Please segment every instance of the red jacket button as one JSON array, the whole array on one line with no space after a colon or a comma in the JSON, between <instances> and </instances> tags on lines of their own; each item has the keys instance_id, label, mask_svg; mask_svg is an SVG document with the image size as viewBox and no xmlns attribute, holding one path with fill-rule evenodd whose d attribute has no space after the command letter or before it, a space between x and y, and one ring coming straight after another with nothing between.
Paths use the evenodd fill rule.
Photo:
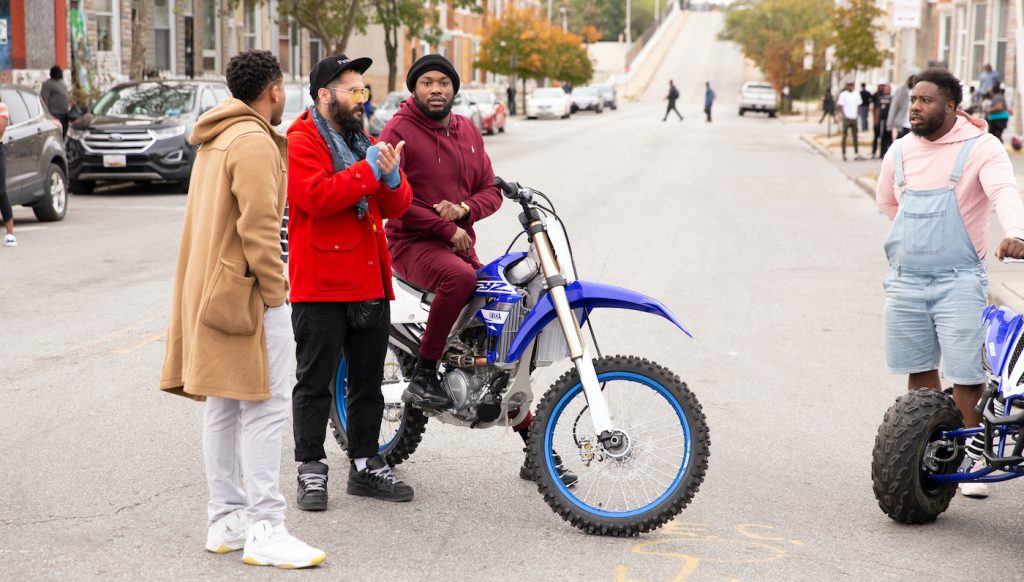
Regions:
<instances>
[{"instance_id":1,"label":"red jacket button","mask_svg":"<svg viewBox=\"0 0 1024 582\"><path fill-rule=\"evenodd\" d=\"M355 175L356 180L357 179L361 179L361 174L357 173Z\"/></svg>"}]
</instances>

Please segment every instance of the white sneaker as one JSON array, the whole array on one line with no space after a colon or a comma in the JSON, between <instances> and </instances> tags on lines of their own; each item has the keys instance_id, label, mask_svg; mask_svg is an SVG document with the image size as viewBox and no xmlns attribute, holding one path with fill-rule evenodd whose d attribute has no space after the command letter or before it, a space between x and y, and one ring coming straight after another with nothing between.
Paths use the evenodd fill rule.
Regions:
<instances>
[{"instance_id":1,"label":"white sneaker","mask_svg":"<svg viewBox=\"0 0 1024 582\"><path fill-rule=\"evenodd\" d=\"M989 494L989 489L987 483L965 482L959 484L959 489L962 496L978 499L988 498Z\"/></svg>"},{"instance_id":2,"label":"white sneaker","mask_svg":"<svg viewBox=\"0 0 1024 582\"><path fill-rule=\"evenodd\" d=\"M290 535L284 525L272 526L268 520L261 520L253 525L250 529L244 547L243 560L246 564L262 566L270 565L285 569L304 568L315 566L325 561L327 556L322 550L314 548Z\"/></svg>"},{"instance_id":3,"label":"white sneaker","mask_svg":"<svg viewBox=\"0 0 1024 582\"><path fill-rule=\"evenodd\" d=\"M11 247L17 247L17 241L15 235L11 234L7 234L4 238L4 246Z\"/></svg>"},{"instance_id":4,"label":"white sneaker","mask_svg":"<svg viewBox=\"0 0 1024 582\"><path fill-rule=\"evenodd\" d=\"M206 551L221 554L241 550L245 546L247 529L249 528L249 521L243 509L238 509L218 520L209 527L206 545Z\"/></svg>"}]
</instances>

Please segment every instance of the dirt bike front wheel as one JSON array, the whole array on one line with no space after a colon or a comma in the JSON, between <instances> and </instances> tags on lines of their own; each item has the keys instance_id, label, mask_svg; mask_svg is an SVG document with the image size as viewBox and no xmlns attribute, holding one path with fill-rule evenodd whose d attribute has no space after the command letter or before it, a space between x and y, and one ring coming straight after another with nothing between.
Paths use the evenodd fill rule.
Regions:
<instances>
[{"instance_id":1,"label":"dirt bike front wheel","mask_svg":"<svg viewBox=\"0 0 1024 582\"><path fill-rule=\"evenodd\" d=\"M539 404L530 430L529 463L540 491L551 508L574 526L590 533L617 536L631 536L658 528L681 512L697 492L706 472L709 453L709 430L699 402L677 375L656 363L630 356L607 356L593 361L614 423L620 437L616 446L609 446L594 430L582 385L575 370L566 373L548 391ZM566 484L561 477L569 473L577 475L576 482Z\"/></svg>"}]
</instances>

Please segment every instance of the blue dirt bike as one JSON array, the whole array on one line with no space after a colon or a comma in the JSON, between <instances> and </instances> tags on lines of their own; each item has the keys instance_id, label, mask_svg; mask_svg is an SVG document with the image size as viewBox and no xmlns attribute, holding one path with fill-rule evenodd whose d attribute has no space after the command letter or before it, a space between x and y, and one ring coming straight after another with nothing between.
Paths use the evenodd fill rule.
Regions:
<instances>
[{"instance_id":1,"label":"blue dirt bike","mask_svg":"<svg viewBox=\"0 0 1024 582\"><path fill-rule=\"evenodd\" d=\"M1024 317L1005 307L988 306L983 313L986 337L982 352L984 367L990 378L976 408L983 415L983 425L965 429L961 414L948 392L926 389L909 392L899 397L886 413L875 440L872 467L874 492L880 507L889 517L900 523L919 524L931 522L947 509L959 483L968 482L992 483L1024 476L1024 360Z\"/></svg>"},{"instance_id":2,"label":"blue dirt bike","mask_svg":"<svg viewBox=\"0 0 1024 582\"><path fill-rule=\"evenodd\" d=\"M392 303L389 349L385 363L383 392L385 397L380 450L391 464L399 464L416 451L428 419L470 428L516 425L526 418L532 405L531 374L536 369L569 359L574 366L545 392L530 428L527 465L548 505L571 524L586 531L606 535L633 535L659 527L683 510L701 485L708 464L709 434L702 408L685 383L667 368L635 356L593 356L593 348L580 327L597 308L630 309L659 315L691 335L661 302L622 288L577 280L571 249L563 224L546 195L496 178L503 195L521 205L520 222L530 243L527 252L510 252L478 270L476 290L453 328L441 361L442 383L455 404L443 411L425 411L403 403L401 397L413 370L432 295L396 278L396 300ZM346 363L343 357L332 386L335 395L331 415L332 433L344 448L347 439ZM564 483L560 477L567 469L579 476L576 482Z\"/></svg>"}]
</instances>

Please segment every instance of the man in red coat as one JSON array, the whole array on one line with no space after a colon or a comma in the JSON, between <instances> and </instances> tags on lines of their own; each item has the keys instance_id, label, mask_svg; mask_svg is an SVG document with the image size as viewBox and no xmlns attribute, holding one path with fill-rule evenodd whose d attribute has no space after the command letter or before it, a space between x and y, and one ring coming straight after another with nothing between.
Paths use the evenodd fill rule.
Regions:
<instances>
[{"instance_id":1,"label":"man in red coat","mask_svg":"<svg viewBox=\"0 0 1024 582\"><path fill-rule=\"evenodd\" d=\"M391 501L412 500L412 488L398 480L377 449L384 404L381 388L389 331L389 301L395 297L391 286L391 262L381 219L399 217L410 207L411 188L398 167L403 145L376 144L363 130L363 106L367 93L362 76L372 62L367 58L349 59L341 54L322 59L310 73L310 93L316 104L300 116L288 130L289 271L297 361L297 382L293 391L293 421L296 461L300 463L298 481L298 506L305 511L327 509L327 472L324 444L331 401L330 385L343 354L347 364L348 452L351 462L346 492Z\"/></svg>"},{"instance_id":2,"label":"man in red coat","mask_svg":"<svg viewBox=\"0 0 1024 582\"><path fill-rule=\"evenodd\" d=\"M433 291L436 296L431 306L416 368L402 399L428 409L443 409L453 404L438 379L437 366L454 323L475 289L476 269L481 266L474 249L475 240L474 223L496 212L501 204L501 194L493 183L494 173L480 134L469 119L450 112L461 81L451 63L441 55L426 55L415 62L407 75L406 84L412 94L381 132L381 141L396 144L404 141L408 146L400 164L413 187L413 204L401 218L388 220L387 233L396 273L417 286Z\"/></svg>"}]
</instances>

